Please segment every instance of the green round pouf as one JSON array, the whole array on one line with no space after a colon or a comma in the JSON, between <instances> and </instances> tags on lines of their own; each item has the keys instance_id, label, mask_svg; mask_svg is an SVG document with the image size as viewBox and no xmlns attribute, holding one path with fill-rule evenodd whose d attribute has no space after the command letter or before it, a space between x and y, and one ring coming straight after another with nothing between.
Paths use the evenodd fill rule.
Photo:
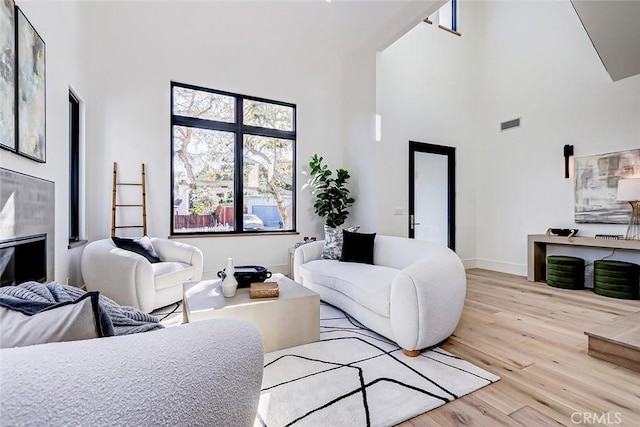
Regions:
<instances>
[{"instance_id":1,"label":"green round pouf","mask_svg":"<svg viewBox=\"0 0 640 427\"><path fill-rule=\"evenodd\" d=\"M584 289L584 278L585 264L584 259L575 257L565 256L548 256L546 265L547 275L547 284L554 287L569 289Z\"/></svg>"},{"instance_id":2,"label":"green round pouf","mask_svg":"<svg viewBox=\"0 0 640 427\"><path fill-rule=\"evenodd\" d=\"M616 298L627 299L636 299L640 298L640 266L636 264L621 261L598 260L594 262L594 286L593 291L600 295Z\"/></svg>"}]
</instances>

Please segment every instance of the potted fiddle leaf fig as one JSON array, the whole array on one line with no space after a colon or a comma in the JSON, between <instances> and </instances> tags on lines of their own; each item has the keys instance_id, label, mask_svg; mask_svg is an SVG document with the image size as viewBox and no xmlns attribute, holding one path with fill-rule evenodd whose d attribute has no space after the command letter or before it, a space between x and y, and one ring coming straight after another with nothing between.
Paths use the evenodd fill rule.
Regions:
<instances>
[{"instance_id":1,"label":"potted fiddle leaf fig","mask_svg":"<svg viewBox=\"0 0 640 427\"><path fill-rule=\"evenodd\" d=\"M346 187L347 181L350 177L348 171L342 168L336 169L336 176L323 162L323 157L314 154L309 164L310 170L310 185L313 189L312 193L317 197L314 204L315 211L320 217L325 219L326 225L333 228L340 226L345 222L349 213L347 209L355 202L354 198L350 197L349 189Z\"/></svg>"}]
</instances>

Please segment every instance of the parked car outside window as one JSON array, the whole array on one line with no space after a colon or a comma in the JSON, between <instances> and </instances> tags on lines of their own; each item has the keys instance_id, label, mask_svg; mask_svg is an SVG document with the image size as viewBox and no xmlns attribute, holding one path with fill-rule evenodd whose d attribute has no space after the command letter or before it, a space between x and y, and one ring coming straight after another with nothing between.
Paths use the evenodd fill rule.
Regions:
<instances>
[{"instance_id":1,"label":"parked car outside window","mask_svg":"<svg viewBox=\"0 0 640 427\"><path fill-rule=\"evenodd\" d=\"M264 226L263 222L257 215L251 214L243 214L243 226L244 230L263 230Z\"/></svg>"}]
</instances>

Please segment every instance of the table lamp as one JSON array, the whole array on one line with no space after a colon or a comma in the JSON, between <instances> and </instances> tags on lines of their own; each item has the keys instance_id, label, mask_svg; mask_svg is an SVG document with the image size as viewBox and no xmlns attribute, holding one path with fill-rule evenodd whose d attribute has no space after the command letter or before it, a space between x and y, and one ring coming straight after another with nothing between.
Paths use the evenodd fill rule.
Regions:
<instances>
[{"instance_id":1,"label":"table lamp","mask_svg":"<svg viewBox=\"0 0 640 427\"><path fill-rule=\"evenodd\" d=\"M640 178L633 178L631 179L620 179L618 183L617 200L629 202L632 208L631 216L625 239L632 240L640 240Z\"/></svg>"}]
</instances>

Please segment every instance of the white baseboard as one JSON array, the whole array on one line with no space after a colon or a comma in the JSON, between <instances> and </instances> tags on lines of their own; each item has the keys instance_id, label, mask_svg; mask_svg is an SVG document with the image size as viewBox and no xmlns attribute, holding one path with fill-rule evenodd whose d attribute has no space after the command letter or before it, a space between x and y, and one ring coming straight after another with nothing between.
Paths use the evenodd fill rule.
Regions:
<instances>
[{"instance_id":1,"label":"white baseboard","mask_svg":"<svg viewBox=\"0 0 640 427\"><path fill-rule=\"evenodd\" d=\"M526 265L497 261L482 259L476 259L476 268L480 268L495 271L516 275L523 276L527 276L527 267Z\"/></svg>"},{"instance_id":2,"label":"white baseboard","mask_svg":"<svg viewBox=\"0 0 640 427\"><path fill-rule=\"evenodd\" d=\"M463 259L462 261L465 268L465 269L469 269L478 268L478 263L477 265L478 260L474 258L475 259Z\"/></svg>"}]
</instances>

